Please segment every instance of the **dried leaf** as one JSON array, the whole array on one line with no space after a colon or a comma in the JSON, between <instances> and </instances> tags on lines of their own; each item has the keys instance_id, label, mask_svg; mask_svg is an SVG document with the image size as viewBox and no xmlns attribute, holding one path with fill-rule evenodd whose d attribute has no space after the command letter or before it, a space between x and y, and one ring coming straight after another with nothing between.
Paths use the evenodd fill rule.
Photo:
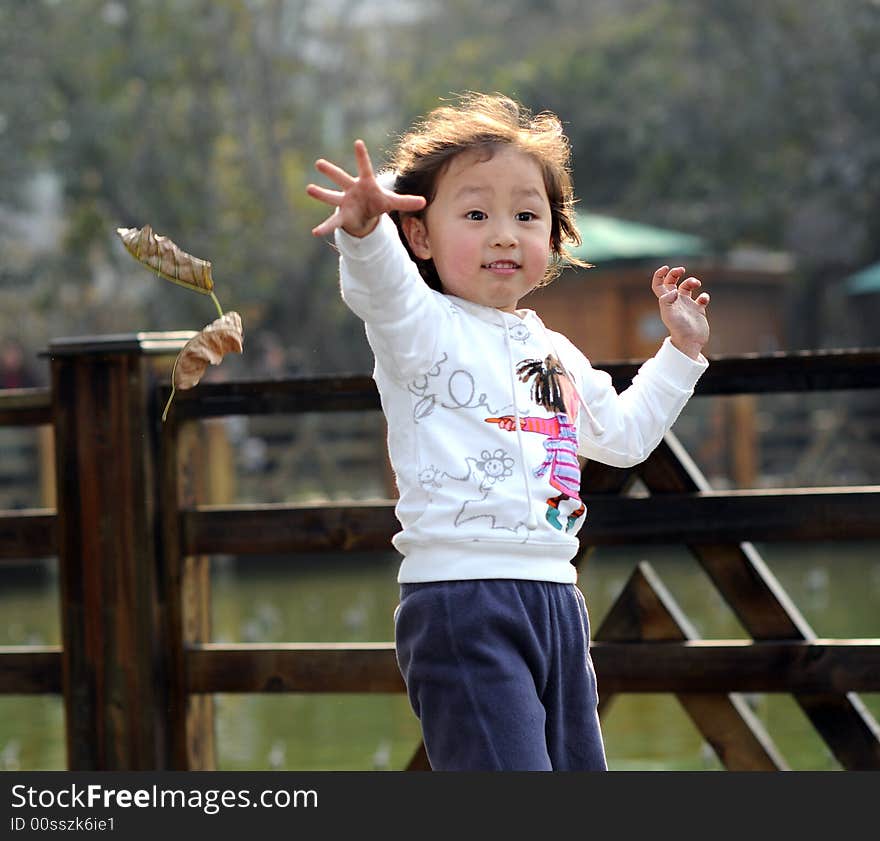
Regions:
<instances>
[{"instance_id":1,"label":"dried leaf","mask_svg":"<svg viewBox=\"0 0 880 841\"><path fill-rule=\"evenodd\" d=\"M186 343L177 358L174 369L173 386L177 389L186 390L195 386L200 380L209 364L218 366L227 352L241 353L243 349L242 323L239 314L231 310L211 323Z\"/></svg>"},{"instance_id":2,"label":"dried leaf","mask_svg":"<svg viewBox=\"0 0 880 841\"><path fill-rule=\"evenodd\" d=\"M165 236L156 235L148 224L140 229L130 228L117 228L117 233L128 251L135 259L154 270L163 277L173 282L203 294L209 294L213 291L212 263L190 255Z\"/></svg>"}]
</instances>

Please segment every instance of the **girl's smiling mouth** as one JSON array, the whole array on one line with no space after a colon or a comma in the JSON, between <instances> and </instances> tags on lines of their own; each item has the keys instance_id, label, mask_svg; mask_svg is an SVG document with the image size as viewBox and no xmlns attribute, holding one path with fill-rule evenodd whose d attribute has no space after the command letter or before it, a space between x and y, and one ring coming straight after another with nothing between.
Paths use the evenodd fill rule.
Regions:
<instances>
[{"instance_id":1,"label":"girl's smiling mouth","mask_svg":"<svg viewBox=\"0 0 880 841\"><path fill-rule=\"evenodd\" d=\"M520 264L513 261L505 260L497 260L483 265L483 268L495 273L502 274L511 274L515 272L520 268Z\"/></svg>"}]
</instances>

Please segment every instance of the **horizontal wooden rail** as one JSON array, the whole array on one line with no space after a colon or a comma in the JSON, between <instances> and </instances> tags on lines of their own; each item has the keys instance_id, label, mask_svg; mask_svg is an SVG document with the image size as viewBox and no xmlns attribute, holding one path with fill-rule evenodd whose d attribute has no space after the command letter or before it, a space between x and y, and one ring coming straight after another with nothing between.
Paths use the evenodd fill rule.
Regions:
<instances>
[{"instance_id":1,"label":"horizontal wooden rail","mask_svg":"<svg viewBox=\"0 0 880 841\"><path fill-rule=\"evenodd\" d=\"M699 381L695 393L699 396L880 388L880 348L823 350L713 357L709 368ZM175 397L174 418L178 420L233 415L251 415L316 411L353 411L380 408L376 387L370 377L361 375L334 376L263 381L244 381L224 383L201 383L198 388L178 393ZM639 368L641 361L594 363L610 374L617 390L625 389ZM159 404L163 406L171 390L164 384L159 387Z\"/></svg>"},{"instance_id":2,"label":"horizontal wooden rail","mask_svg":"<svg viewBox=\"0 0 880 841\"><path fill-rule=\"evenodd\" d=\"M631 497L583 496L590 509L589 520L579 536L586 545L636 545L652 543L725 543L745 541L790 541L836 539L880 539L880 486L735 491ZM390 539L399 528L394 512L394 500L299 506L286 504L207 506L181 511L181 550L186 554L276 554L333 551L381 551L390 549ZM42 558L56 555L56 515L52 509L36 509L13 512L0 512L0 561L27 558Z\"/></svg>"},{"instance_id":3,"label":"horizontal wooden rail","mask_svg":"<svg viewBox=\"0 0 880 841\"><path fill-rule=\"evenodd\" d=\"M378 551L391 549L390 539L400 528L394 513L394 501L381 501L374 503L322 504L306 506L283 504L229 506L202 506L181 512L181 551L186 555L209 554L263 554L297 552L347 551Z\"/></svg>"},{"instance_id":4,"label":"horizontal wooden rail","mask_svg":"<svg viewBox=\"0 0 880 841\"><path fill-rule=\"evenodd\" d=\"M54 509L25 509L14 511L0 511L0 563L5 560L45 558L57 554L56 515Z\"/></svg>"},{"instance_id":5,"label":"horizontal wooden rail","mask_svg":"<svg viewBox=\"0 0 880 841\"><path fill-rule=\"evenodd\" d=\"M51 423L51 393L49 388L29 388L5 390L0 391L0 426L37 426Z\"/></svg>"},{"instance_id":6,"label":"horizontal wooden rail","mask_svg":"<svg viewBox=\"0 0 880 841\"><path fill-rule=\"evenodd\" d=\"M695 393L699 395L764 394L787 392L806 392L836 390L859 390L880 388L880 348L857 348L782 352L763 354L747 354L732 356L710 356L710 366L698 383ZM611 371L615 366L601 366L610 372L618 389L628 384L636 370L635 366L629 370Z\"/></svg>"},{"instance_id":7,"label":"horizontal wooden rail","mask_svg":"<svg viewBox=\"0 0 880 841\"><path fill-rule=\"evenodd\" d=\"M585 545L635 545L665 543L734 543L742 541L795 541L837 539L880 539L880 486L859 487L730 491L709 493L656 495L651 497L616 497L584 495L591 512L580 537ZM274 554L334 551L380 551L390 549L390 538L399 530L392 499L368 503L326 504L299 506L286 504L207 506L181 511L181 551L185 554ZM0 561L56 555L56 513L50 509L35 509L17 512L0 512Z\"/></svg>"},{"instance_id":8,"label":"horizontal wooden rail","mask_svg":"<svg viewBox=\"0 0 880 841\"><path fill-rule=\"evenodd\" d=\"M616 497L584 495L590 513L579 538L585 545L624 545L654 543L737 543L741 541L790 541L836 539L880 539L880 486L768 490L656 495L651 497ZM333 551L376 551L390 548L390 539L399 529L391 499L369 503L298 506L283 504L234 506L203 506L181 512L181 549L184 554L261 554Z\"/></svg>"},{"instance_id":9,"label":"horizontal wooden rail","mask_svg":"<svg viewBox=\"0 0 880 841\"><path fill-rule=\"evenodd\" d=\"M0 646L0 694L59 694L62 690L62 677L61 648L57 646Z\"/></svg>"},{"instance_id":10,"label":"horizontal wooden rail","mask_svg":"<svg viewBox=\"0 0 880 841\"><path fill-rule=\"evenodd\" d=\"M880 691L880 640L846 640L818 639L810 641L701 640L677 642L620 643L594 642L591 648L602 693L673 692L793 692L828 693ZM186 655L188 691L197 693L316 692L386 693L405 691L391 642L381 643L353 643L205 644L189 648ZM0 694L41 694L61 692L61 649L54 646L0 646Z\"/></svg>"},{"instance_id":11,"label":"horizontal wooden rail","mask_svg":"<svg viewBox=\"0 0 880 841\"><path fill-rule=\"evenodd\" d=\"M203 383L196 389L175 393L172 419L176 421L232 415L290 414L318 411L322 412L380 410L378 393L371 377L358 375L343 375L323 377L260 381L242 381L223 383ZM170 394L170 388L163 384L159 389L159 401L161 406Z\"/></svg>"},{"instance_id":12,"label":"horizontal wooden rail","mask_svg":"<svg viewBox=\"0 0 880 841\"><path fill-rule=\"evenodd\" d=\"M760 490L742 490L688 494L657 494L646 497L583 496L589 508L588 519L580 534L581 542L588 544L633 544L658 543L713 544L752 541L772 542L841 539L853 540L880 539L880 485Z\"/></svg>"},{"instance_id":13,"label":"horizontal wooden rail","mask_svg":"<svg viewBox=\"0 0 880 841\"><path fill-rule=\"evenodd\" d=\"M205 644L190 646L186 653L187 691L193 692L403 692L405 687L397 664L393 642L381 643L294 643L231 645L227 644Z\"/></svg>"},{"instance_id":14,"label":"horizontal wooden rail","mask_svg":"<svg viewBox=\"0 0 880 841\"><path fill-rule=\"evenodd\" d=\"M837 693L880 691L880 639L817 639L807 641L698 640L679 642L595 643L591 647L602 692L658 692L693 693L710 692Z\"/></svg>"},{"instance_id":15,"label":"horizontal wooden rail","mask_svg":"<svg viewBox=\"0 0 880 841\"><path fill-rule=\"evenodd\" d=\"M811 641L763 641L733 640L619 643L595 642L591 647L601 693L668 692L680 693L783 692L837 693L855 691L880 692L880 640L842 640L818 639ZM291 643L255 645L203 644L187 649L188 691L196 693L321 692L399 692L404 690L392 643L348 643L304 644Z\"/></svg>"}]
</instances>

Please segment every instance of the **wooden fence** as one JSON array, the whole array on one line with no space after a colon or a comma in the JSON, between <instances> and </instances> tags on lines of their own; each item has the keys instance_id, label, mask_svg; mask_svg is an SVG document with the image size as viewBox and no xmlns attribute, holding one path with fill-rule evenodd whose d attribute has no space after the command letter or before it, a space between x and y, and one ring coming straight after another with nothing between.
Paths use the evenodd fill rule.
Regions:
<instances>
[{"instance_id":1,"label":"wooden fence","mask_svg":"<svg viewBox=\"0 0 880 841\"><path fill-rule=\"evenodd\" d=\"M0 694L63 694L68 763L70 770L209 769L215 767L213 694L227 692L403 692L392 643L220 645L209 641L210 555L385 550L396 527L392 500L368 504L285 505L206 505L206 465L197 422L214 416L379 410L378 397L369 377L340 377L203 384L177 396L166 425L158 420L169 390L157 373L190 334L141 334L55 341L50 347L51 388L0 393L0 426L50 426L54 432L56 508L0 512L0 561L58 556L62 646L0 646ZM880 538L880 486L714 491L671 433L643 464L625 470L587 462L582 480L592 517L581 533L581 557L599 544L677 543L687 545L752 638L748 640L700 640L650 565L641 562L594 634L593 656L599 677L601 714L620 692L674 693L727 769L784 769L786 762L738 692L790 692L844 769L880 769L880 729L855 692L880 692L880 639L818 639L749 541L875 540ZM698 385L697 396L880 388L880 350L742 356L715 360ZM636 364L605 366L622 389L636 372ZM408 767L428 767L421 747ZM650 494L627 495L636 478Z\"/></svg>"}]
</instances>

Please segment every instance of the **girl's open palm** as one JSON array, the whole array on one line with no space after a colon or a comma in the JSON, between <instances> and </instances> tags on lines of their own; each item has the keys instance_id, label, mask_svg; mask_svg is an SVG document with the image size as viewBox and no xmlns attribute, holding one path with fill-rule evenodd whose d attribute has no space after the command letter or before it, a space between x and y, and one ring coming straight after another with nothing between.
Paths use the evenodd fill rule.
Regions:
<instances>
[{"instance_id":1,"label":"girl's open palm","mask_svg":"<svg viewBox=\"0 0 880 841\"><path fill-rule=\"evenodd\" d=\"M395 210L402 211L418 211L426 205L424 197L398 194L384 188L377 182L365 143L358 139L354 145L357 168L357 178L327 160L319 159L315 165L316 169L337 185L341 190L326 189L311 183L306 188L307 195L336 208L333 214L311 230L315 236L325 236L340 227L354 237L364 237L374 229L381 214Z\"/></svg>"}]
</instances>

